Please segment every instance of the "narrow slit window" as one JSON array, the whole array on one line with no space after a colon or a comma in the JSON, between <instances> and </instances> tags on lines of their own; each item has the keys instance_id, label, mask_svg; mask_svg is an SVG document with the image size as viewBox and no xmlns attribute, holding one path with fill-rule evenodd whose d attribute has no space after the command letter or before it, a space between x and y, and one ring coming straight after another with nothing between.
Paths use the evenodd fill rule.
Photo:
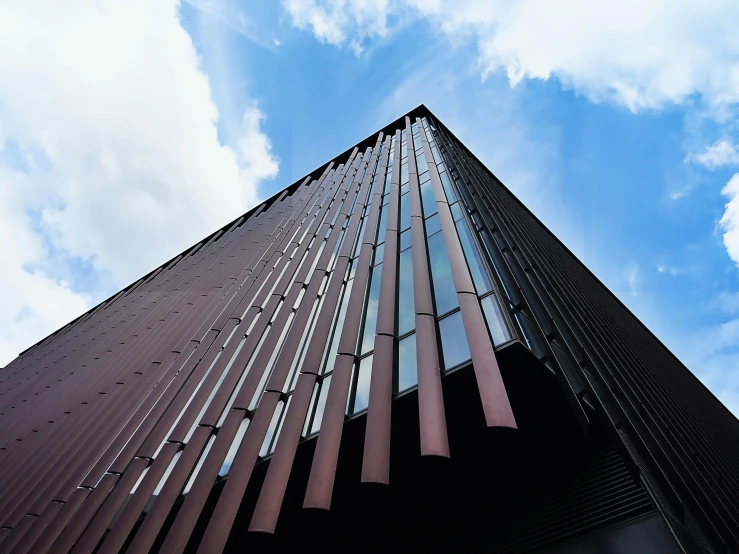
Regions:
<instances>
[{"instance_id":1,"label":"narrow slit window","mask_svg":"<svg viewBox=\"0 0 739 554\"><path fill-rule=\"evenodd\" d=\"M361 360L356 366L356 374L354 386L354 394L352 410L353 415L360 412L368 407L369 396L373 355L369 355Z\"/></svg>"},{"instance_id":2,"label":"narrow slit window","mask_svg":"<svg viewBox=\"0 0 739 554\"><path fill-rule=\"evenodd\" d=\"M399 267L398 312L398 325L397 334L401 336L414 329L415 325L414 289L413 274L412 250L409 248L401 252L399 260Z\"/></svg>"},{"instance_id":3,"label":"narrow slit window","mask_svg":"<svg viewBox=\"0 0 739 554\"><path fill-rule=\"evenodd\" d=\"M197 463L188 480L182 492L183 495L188 494L192 487L207 457L215 439L215 435L211 434L206 445L204 449L201 453Z\"/></svg>"},{"instance_id":4,"label":"narrow slit window","mask_svg":"<svg viewBox=\"0 0 739 554\"><path fill-rule=\"evenodd\" d=\"M398 392L402 392L418 384L418 379L416 353L416 335L414 333L399 341L398 346Z\"/></svg>"},{"instance_id":5,"label":"narrow slit window","mask_svg":"<svg viewBox=\"0 0 739 554\"><path fill-rule=\"evenodd\" d=\"M310 434L317 433L320 429L324 412L329 389L331 381L331 375L327 375L322 381L313 419L311 426Z\"/></svg>"},{"instance_id":6,"label":"narrow slit window","mask_svg":"<svg viewBox=\"0 0 739 554\"><path fill-rule=\"evenodd\" d=\"M259 457L264 457L270 454L273 450L275 441L278 435L282 419L282 415L284 410L285 404L281 399L277 404L259 453Z\"/></svg>"},{"instance_id":7,"label":"narrow slit window","mask_svg":"<svg viewBox=\"0 0 739 554\"><path fill-rule=\"evenodd\" d=\"M381 264L372 269L371 280L368 292L368 296L365 310L363 336L361 347L361 353L369 352L373 349L375 336L377 312L380 292L380 285L382 270Z\"/></svg>"},{"instance_id":8,"label":"narrow slit window","mask_svg":"<svg viewBox=\"0 0 739 554\"><path fill-rule=\"evenodd\" d=\"M219 471L218 475L222 477L227 475L229 472L234 459L242 442L250 422L250 418L244 418L241 423Z\"/></svg>"}]
</instances>

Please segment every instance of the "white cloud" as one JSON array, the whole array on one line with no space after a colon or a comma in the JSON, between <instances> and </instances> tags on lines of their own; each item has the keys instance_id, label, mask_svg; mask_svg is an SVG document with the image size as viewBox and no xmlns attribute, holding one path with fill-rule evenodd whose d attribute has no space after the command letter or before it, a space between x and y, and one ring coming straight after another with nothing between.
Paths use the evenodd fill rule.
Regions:
<instances>
[{"instance_id":1,"label":"white cloud","mask_svg":"<svg viewBox=\"0 0 739 554\"><path fill-rule=\"evenodd\" d=\"M725 211L719 222L720 227L723 231L723 242L730 257L739 267L739 173L733 175L722 191L722 194L729 199L725 207Z\"/></svg>"},{"instance_id":2,"label":"white cloud","mask_svg":"<svg viewBox=\"0 0 739 554\"><path fill-rule=\"evenodd\" d=\"M733 165L739 165L739 146L734 144L728 140L723 139L718 141L714 144L706 148L702 153L689 156L690 160L711 170L724 166Z\"/></svg>"},{"instance_id":3,"label":"white cloud","mask_svg":"<svg viewBox=\"0 0 739 554\"><path fill-rule=\"evenodd\" d=\"M512 86L522 79L547 79L554 77L594 100L612 99L634 110L687 101L697 94L716 110L739 101L739 43L734 24L739 18L739 4L730 0L710 0L674 2L667 0L629 0L614 3L573 0L545 3L535 0L407 0L394 2L363 0L284 0L282 4L296 27L311 30L319 40L336 45L385 37L406 21L422 18L455 43L468 39L477 44L479 69L484 76L497 71L505 71Z\"/></svg>"},{"instance_id":4,"label":"white cloud","mask_svg":"<svg viewBox=\"0 0 739 554\"><path fill-rule=\"evenodd\" d=\"M216 126L219 115L190 37L181 27L177 0L132 0L126 1L72 0L60 11L52 0L31 3L19 0L0 3L0 230L4 261L0 279L4 302L0 310L0 365L24 348L86 309L94 299L128 283L248 209L257 200L259 181L277 175L278 163L260 126L264 117L255 103L246 107L241 136L233 148L220 143ZM88 264L88 286L108 286L107 290L75 291L63 281L76 276L68 271L69 264Z\"/></svg>"},{"instance_id":5,"label":"white cloud","mask_svg":"<svg viewBox=\"0 0 739 554\"><path fill-rule=\"evenodd\" d=\"M290 15L293 25L302 29L310 29L319 41L338 46L348 41L354 52L364 38L382 38L387 36L389 32L388 21L393 6L401 2L391 3L387 0L283 0L283 6ZM347 37L354 35L359 38L353 41Z\"/></svg>"}]
</instances>

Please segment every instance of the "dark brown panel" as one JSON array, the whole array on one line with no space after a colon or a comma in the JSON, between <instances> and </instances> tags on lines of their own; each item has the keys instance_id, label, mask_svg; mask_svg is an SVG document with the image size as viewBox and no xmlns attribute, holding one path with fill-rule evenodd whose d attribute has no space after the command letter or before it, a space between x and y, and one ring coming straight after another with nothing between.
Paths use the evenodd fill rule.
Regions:
<instances>
[{"instance_id":1,"label":"dark brown panel","mask_svg":"<svg viewBox=\"0 0 739 554\"><path fill-rule=\"evenodd\" d=\"M205 427L198 427L193 436L182 452L167 480L143 521L127 551L132 553L141 552L148 552L152 544L159 532L174 503L185 485L190 474L197 462L208 440L212 434L212 429Z\"/></svg>"},{"instance_id":2,"label":"dark brown panel","mask_svg":"<svg viewBox=\"0 0 739 554\"><path fill-rule=\"evenodd\" d=\"M180 448L180 444L168 443L164 447L155 460L151 463L145 476L139 484L136 490L130 497L123 511L117 519L115 525L108 534L97 551L98 554L119 552L130 532L162 478L170 463Z\"/></svg>"},{"instance_id":3,"label":"dark brown panel","mask_svg":"<svg viewBox=\"0 0 739 554\"><path fill-rule=\"evenodd\" d=\"M422 314L416 314L416 353L418 377L419 414L420 430L421 454L426 455L449 457L449 449L441 380L441 376L435 320L433 316Z\"/></svg>"},{"instance_id":4,"label":"dark brown panel","mask_svg":"<svg viewBox=\"0 0 739 554\"><path fill-rule=\"evenodd\" d=\"M161 548L161 552L179 552L183 551L206 501L239 428L244 419L245 412L241 410L231 410L219 430L209 454L201 468L174 521ZM138 546L142 548L149 548L148 544L140 542Z\"/></svg>"},{"instance_id":5,"label":"dark brown panel","mask_svg":"<svg viewBox=\"0 0 739 554\"><path fill-rule=\"evenodd\" d=\"M72 550L73 554L84 554L93 552L97 544L111 521L129 494L135 483L148 465L148 460L136 458L117 482L88 526L84 531Z\"/></svg>"},{"instance_id":6,"label":"dark brown panel","mask_svg":"<svg viewBox=\"0 0 739 554\"><path fill-rule=\"evenodd\" d=\"M245 435L244 439L237 453L224 487L199 546L198 552L202 554L208 553L221 552L224 548L234 520L250 478L263 441L281 395L276 392L266 392Z\"/></svg>"},{"instance_id":7,"label":"dark brown panel","mask_svg":"<svg viewBox=\"0 0 739 554\"><path fill-rule=\"evenodd\" d=\"M318 438L303 506L310 508L330 509L331 499L348 396L354 362L354 355L339 354L335 363Z\"/></svg>"},{"instance_id":8,"label":"dark brown panel","mask_svg":"<svg viewBox=\"0 0 739 554\"><path fill-rule=\"evenodd\" d=\"M61 509L56 515L54 519L48 524L40 535L31 535L35 540L28 550L32 554L41 554L48 551L54 543L59 535L83 502L89 495L91 491L88 489L77 489L72 495L67 502L62 505Z\"/></svg>"},{"instance_id":9,"label":"dark brown panel","mask_svg":"<svg viewBox=\"0 0 739 554\"><path fill-rule=\"evenodd\" d=\"M277 443L249 528L250 531L274 532L298 443L309 406L316 378L314 374L304 373L299 376L297 385L292 397Z\"/></svg>"},{"instance_id":10,"label":"dark brown panel","mask_svg":"<svg viewBox=\"0 0 739 554\"><path fill-rule=\"evenodd\" d=\"M390 462L390 432L394 353L394 337L387 335L377 335L375 339L375 347L372 366L369 401L362 467L362 482L389 484Z\"/></svg>"}]
</instances>

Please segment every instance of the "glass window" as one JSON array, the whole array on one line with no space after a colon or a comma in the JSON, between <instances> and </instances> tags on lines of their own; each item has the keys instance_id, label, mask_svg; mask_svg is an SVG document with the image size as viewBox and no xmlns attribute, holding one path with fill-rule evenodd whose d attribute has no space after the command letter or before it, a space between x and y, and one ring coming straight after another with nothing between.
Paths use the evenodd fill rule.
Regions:
<instances>
[{"instance_id":1,"label":"glass window","mask_svg":"<svg viewBox=\"0 0 739 554\"><path fill-rule=\"evenodd\" d=\"M362 359L356 367L355 390L353 408L353 413L359 412L367 408L368 404L371 378L371 372L373 356L371 355Z\"/></svg>"},{"instance_id":2,"label":"glass window","mask_svg":"<svg viewBox=\"0 0 739 554\"><path fill-rule=\"evenodd\" d=\"M365 313L363 338L361 348L361 354L373 350L375 337L377 311L380 291L381 271L382 266L381 264L372 269L371 279Z\"/></svg>"},{"instance_id":3,"label":"glass window","mask_svg":"<svg viewBox=\"0 0 739 554\"><path fill-rule=\"evenodd\" d=\"M458 201L450 205L450 207L452 216L453 216L454 221L458 221L463 218L463 212Z\"/></svg>"},{"instance_id":4,"label":"glass window","mask_svg":"<svg viewBox=\"0 0 739 554\"><path fill-rule=\"evenodd\" d=\"M500 307L494 294L490 295L481 300L481 303L490 334L493 342L496 345L506 342L511 338Z\"/></svg>"},{"instance_id":5,"label":"glass window","mask_svg":"<svg viewBox=\"0 0 739 554\"><path fill-rule=\"evenodd\" d=\"M453 280L450 263L447 252L442 233L438 233L428 238L428 250L433 284L437 315L442 315L450 311L458 306L456 290Z\"/></svg>"},{"instance_id":6,"label":"glass window","mask_svg":"<svg viewBox=\"0 0 739 554\"><path fill-rule=\"evenodd\" d=\"M442 162L442 159L435 145L430 147L432 148L431 149L432 155L436 163L438 164Z\"/></svg>"},{"instance_id":7,"label":"glass window","mask_svg":"<svg viewBox=\"0 0 739 554\"><path fill-rule=\"evenodd\" d=\"M262 457L266 456L272 452L273 446L273 439L275 439L278 434L278 426L281 422L281 418L283 411L284 403L281 399L277 404L262 445L260 449L259 456Z\"/></svg>"},{"instance_id":8,"label":"glass window","mask_svg":"<svg viewBox=\"0 0 739 554\"><path fill-rule=\"evenodd\" d=\"M399 341L398 362L398 392L401 392L418 384L418 380L416 354L416 336L415 333Z\"/></svg>"},{"instance_id":9,"label":"glass window","mask_svg":"<svg viewBox=\"0 0 739 554\"><path fill-rule=\"evenodd\" d=\"M401 186L400 191L401 196L407 194L409 191L409 183L405 183L405 184Z\"/></svg>"},{"instance_id":10,"label":"glass window","mask_svg":"<svg viewBox=\"0 0 739 554\"><path fill-rule=\"evenodd\" d=\"M437 212L437 208L436 203L434 196L432 185L430 181L429 181L420 186L423 209L424 213L424 217L429 217Z\"/></svg>"},{"instance_id":11,"label":"glass window","mask_svg":"<svg viewBox=\"0 0 739 554\"><path fill-rule=\"evenodd\" d=\"M457 312L439 321L439 325L445 369L450 369L470 359L470 353L462 319L461 312Z\"/></svg>"},{"instance_id":12,"label":"glass window","mask_svg":"<svg viewBox=\"0 0 739 554\"><path fill-rule=\"evenodd\" d=\"M186 484L183 490L182 489L182 494L188 494L192 487L204 463L215 440L215 435L211 435L204 449L201 454L199 459Z\"/></svg>"},{"instance_id":13,"label":"glass window","mask_svg":"<svg viewBox=\"0 0 739 554\"><path fill-rule=\"evenodd\" d=\"M410 247L412 243L411 231L410 229L405 231L400 234L400 250L402 251Z\"/></svg>"},{"instance_id":14,"label":"glass window","mask_svg":"<svg viewBox=\"0 0 739 554\"><path fill-rule=\"evenodd\" d=\"M430 174L428 171L423 173L419 174L419 183L422 184L427 182L430 181Z\"/></svg>"},{"instance_id":15,"label":"glass window","mask_svg":"<svg viewBox=\"0 0 739 554\"><path fill-rule=\"evenodd\" d=\"M359 249L361 245L365 230L368 219L367 217L364 217L361 222L359 231L352 253L352 257L356 257L359 253Z\"/></svg>"},{"instance_id":16,"label":"glass window","mask_svg":"<svg viewBox=\"0 0 739 554\"><path fill-rule=\"evenodd\" d=\"M441 226L440 221L438 214L434 214L434 215L430 217L425 220L426 224L426 233L429 238L436 233L441 230Z\"/></svg>"},{"instance_id":17,"label":"glass window","mask_svg":"<svg viewBox=\"0 0 739 554\"><path fill-rule=\"evenodd\" d=\"M474 283L477 290L478 294L482 294L492 289L492 283L488 274L485 270L480 254L474 243L467 221L461 220L457 222L457 227L460 240L470 271Z\"/></svg>"},{"instance_id":18,"label":"glass window","mask_svg":"<svg viewBox=\"0 0 739 554\"><path fill-rule=\"evenodd\" d=\"M411 223L410 204L410 194L406 194L400 198L400 231L403 231L409 228Z\"/></svg>"},{"instance_id":19,"label":"glass window","mask_svg":"<svg viewBox=\"0 0 739 554\"><path fill-rule=\"evenodd\" d=\"M350 280L345 286L341 304L330 341L326 356L324 372L329 372L333 369L340 339L344 327L344 323L353 284L353 280Z\"/></svg>"},{"instance_id":20,"label":"glass window","mask_svg":"<svg viewBox=\"0 0 739 554\"><path fill-rule=\"evenodd\" d=\"M428 165L426 161L425 155L422 153L418 155L417 154L416 158L418 170L418 174L424 173L424 172L428 171Z\"/></svg>"},{"instance_id":21,"label":"glass window","mask_svg":"<svg viewBox=\"0 0 739 554\"><path fill-rule=\"evenodd\" d=\"M323 414L325 409L326 401L331 381L331 375L326 376L322 382L313 420L311 427L310 434L318 432L321 426Z\"/></svg>"},{"instance_id":22,"label":"glass window","mask_svg":"<svg viewBox=\"0 0 739 554\"><path fill-rule=\"evenodd\" d=\"M408 182L409 180L408 164L406 162L401 164L401 176L400 183L403 184Z\"/></svg>"},{"instance_id":23,"label":"glass window","mask_svg":"<svg viewBox=\"0 0 739 554\"><path fill-rule=\"evenodd\" d=\"M382 263L384 254L384 243L380 244L380 245L375 247L374 260L373 265L378 265Z\"/></svg>"},{"instance_id":24,"label":"glass window","mask_svg":"<svg viewBox=\"0 0 739 554\"><path fill-rule=\"evenodd\" d=\"M447 197L447 202L451 203L458 201L454 192L448 175L446 171L440 173L440 176L442 183L444 189Z\"/></svg>"},{"instance_id":25,"label":"glass window","mask_svg":"<svg viewBox=\"0 0 739 554\"><path fill-rule=\"evenodd\" d=\"M377 237L375 244L380 244L384 242L385 238L387 222L387 218L388 208L383 207L380 215L379 222Z\"/></svg>"},{"instance_id":26,"label":"glass window","mask_svg":"<svg viewBox=\"0 0 739 554\"><path fill-rule=\"evenodd\" d=\"M406 249L400 254L399 269L398 310L398 335L402 335L410 331L415 328L414 293L412 253L412 249Z\"/></svg>"},{"instance_id":27,"label":"glass window","mask_svg":"<svg viewBox=\"0 0 739 554\"><path fill-rule=\"evenodd\" d=\"M228 474L236 454L240 446L251 419L244 418L241 423L218 474L220 476L224 476Z\"/></svg>"}]
</instances>

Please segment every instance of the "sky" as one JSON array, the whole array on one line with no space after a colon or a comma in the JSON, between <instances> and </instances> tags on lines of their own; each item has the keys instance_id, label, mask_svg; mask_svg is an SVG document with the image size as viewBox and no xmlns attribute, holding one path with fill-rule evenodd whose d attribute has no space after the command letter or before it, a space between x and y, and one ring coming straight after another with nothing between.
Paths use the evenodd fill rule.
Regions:
<instances>
[{"instance_id":1,"label":"sky","mask_svg":"<svg viewBox=\"0 0 739 554\"><path fill-rule=\"evenodd\" d=\"M734 0L559 1L493 0L67 0L63 10L52 0L5 0L0 9L0 367L46 335L419 104L426 104L734 413L739 415L739 121L739 4Z\"/></svg>"}]
</instances>

